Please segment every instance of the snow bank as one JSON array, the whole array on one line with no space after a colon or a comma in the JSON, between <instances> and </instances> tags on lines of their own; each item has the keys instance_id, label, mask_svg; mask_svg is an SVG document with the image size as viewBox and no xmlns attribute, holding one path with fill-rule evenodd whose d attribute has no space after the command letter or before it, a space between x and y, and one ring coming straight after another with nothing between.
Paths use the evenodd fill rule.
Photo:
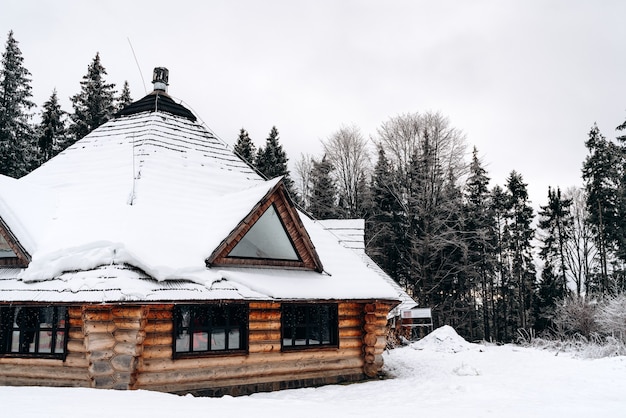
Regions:
<instances>
[{"instance_id":1,"label":"snow bank","mask_svg":"<svg viewBox=\"0 0 626 418\"><path fill-rule=\"evenodd\" d=\"M455 353L480 347L476 344L473 344L468 342L456 333L456 332L451 326L445 325L435 330L422 339L412 344L411 347L418 350L428 350L438 352Z\"/></svg>"}]
</instances>

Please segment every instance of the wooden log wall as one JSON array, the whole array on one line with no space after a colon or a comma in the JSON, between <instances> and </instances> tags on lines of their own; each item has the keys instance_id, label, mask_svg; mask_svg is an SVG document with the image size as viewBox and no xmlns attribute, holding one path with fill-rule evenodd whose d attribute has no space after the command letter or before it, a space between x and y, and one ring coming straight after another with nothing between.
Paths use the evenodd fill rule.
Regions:
<instances>
[{"instance_id":1,"label":"wooden log wall","mask_svg":"<svg viewBox=\"0 0 626 418\"><path fill-rule=\"evenodd\" d=\"M85 337L85 344L89 366L89 373L92 387L111 389L129 389L133 387L135 382L138 359L142 355L145 336L146 317L149 310L148 306L106 305L88 305L83 310L83 322Z\"/></svg>"},{"instance_id":2,"label":"wooden log wall","mask_svg":"<svg viewBox=\"0 0 626 418\"><path fill-rule=\"evenodd\" d=\"M339 303L339 347L281 352L281 312L279 303L263 302L254 302L249 304L249 354L172 359L172 305L152 306L149 312L143 354L139 362L137 378L134 388L180 393L188 392L201 395L241 394L255 392L361 380L365 378L364 371L363 337L364 319L363 305L358 303Z\"/></svg>"},{"instance_id":3,"label":"wooden log wall","mask_svg":"<svg viewBox=\"0 0 626 418\"><path fill-rule=\"evenodd\" d=\"M383 366L382 354L386 344L386 315L391 306L384 303L372 303L342 302L338 304L339 346L314 349L281 351L281 312L279 303L265 302L250 302L249 307L249 339L248 353L203 356L173 359L173 304L141 305L90 305L69 308L70 326L66 360L14 358L0 358L0 384L15 385L76 386L116 389L145 389L176 393L217 396L225 394L238 395L256 392L356 381L376 376Z\"/></svg>"},{"instance_id":4,"label":"wooden log wall","mask_svg":"<svg viewBox=\"0 0 626 418\"><path fill-rule=\"evenodd\" d=\"M91 387L91 382L88 372L89 363L87 359L84 341L82 314L82 307L70 307L68 311L69 315L69 327L67 347L68 352L65 361L58 359L32 358L14 358L10 357L0 358L0 385L27 386Z\"/></svg>"},{"instance_id":5,"label":"wooden log wall","mask_svg":"<svg viewBox=\"0 0 626 418\"><path fill-rule=\"evenodd\" d=\"M386 346L387 324L387 315L392 306L385 303L371 303L365 305L364 346L365 359L364 373L369 377L374 377L378 375L382 369L383 365L383 359L382 355Z\"/></svg>"}]
</instances>

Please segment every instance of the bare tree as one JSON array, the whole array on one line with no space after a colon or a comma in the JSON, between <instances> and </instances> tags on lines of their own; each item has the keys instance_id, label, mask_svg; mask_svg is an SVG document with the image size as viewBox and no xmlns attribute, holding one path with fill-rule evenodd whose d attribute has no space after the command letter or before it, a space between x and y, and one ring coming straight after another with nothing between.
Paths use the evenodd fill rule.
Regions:
<instances>
[{"instance_id":1,"label":"bare tree","mask_svg":"<svg viewBox=\"0 0 626 418\"><path fill-rule=\"evenodd\" d=\"M338 190L340 205L345 212L345 216L349 218L363 216L364 185L371 171L370 158L367 143L357 126L343 127L331 135L326 141L322 141L326 157L333 167L333 172Z\"/></svg>"},{"instance_id":2,"label":"bare tree","mask_svg":"<svg viewBox=\"0 0 626 418\"><path fill-rule=\"evenodd\" d=\"M576 290L576 295L579 297L588 290L588 280L590 279L593 266L598 264L598 253L595 243L592 225L588 223L589 216L586 204L587 199L585 190L580 188L570 188L565 193L567 197L572 199L571 213L573 218L572 232L571 236L566 245L565 251L566 267L566 271L568 275L568 280L574 283Z\"/></svg>"},{"instance_id":3,"label":"bare tree","mask_svg":"<svg viewBox=\"0 0 626 418\"><path fill-rule=\"evenodd\" d=\"M312 190L311 177L311 173L313 169L313 157L309 154L300 153L300 159L295 162L295 171L296 175L295 184L296 189L300 192L303 207L308 209L310 202Z\"/></svg>"},{"instance_id":4,"label":"bare tree","mask_svg":"<svg viewBox=\"0 0 626 418\"><path fill-rule=\"evenodd\" d=\"M378 130L378 145L385 149L391 165L398 174L398 184L410 189L412 183L410 169L412 162L416 155L423 155L428 152L429 158L437 162L432 168L444 173L450 180L459 181L467 174L468 165L466 161L467 147L464 133L451 125L448 118L437 112L435 113L428 112L423 114L413 113L396 116L383 123ZM407 196L406 190L399 190L398 196ZM428 147L427 151L424 147Z\"/></svg>"}]
</instances>

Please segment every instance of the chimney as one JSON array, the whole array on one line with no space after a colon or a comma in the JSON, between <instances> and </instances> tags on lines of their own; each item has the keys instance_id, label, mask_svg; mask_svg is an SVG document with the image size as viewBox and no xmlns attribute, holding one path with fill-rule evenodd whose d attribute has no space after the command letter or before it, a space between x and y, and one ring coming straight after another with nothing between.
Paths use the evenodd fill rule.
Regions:
<instances>
[{"instance_id":1,"label":"chimney","mask_svg":"<svg viewBox=\"0 0 626 418\"><path fill-rule=\"evenodd\" d=\"M168 80L169 76L169 72L167 68L163 67L155 67L153 73L153 80L152 82L154 86L154 91L161 91L167 93Z\"/></svg>"}]
</instances>

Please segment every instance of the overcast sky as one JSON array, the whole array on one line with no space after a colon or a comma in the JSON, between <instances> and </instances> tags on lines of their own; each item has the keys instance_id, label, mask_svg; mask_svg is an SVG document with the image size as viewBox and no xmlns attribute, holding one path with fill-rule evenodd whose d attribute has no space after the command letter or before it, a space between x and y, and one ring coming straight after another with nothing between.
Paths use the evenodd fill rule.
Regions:
<instances>
[{"instance_id":1,"label":"overcast sky","mask_svg":"<svg viewBox=\"0 0 626 418\"><path fill-rule=\"evenodd\" d=\"M65 111L72 111L69 98L80 90L80 81L98 51L110 81L120 88L127 79L135 101L151 90L152 69L161 65L170 69L169 93L195 112L222 139L232 145L243 126L258 146L263 144L273 124L292 163L303 153L321 156L321 141L343 126L357 125L365 137L376 139L377 128L391 117L406 113L439 111L466 134L469 151L475 145L492 179L491 185L502 184L513 169L520 173L528 184L533 205L545 204L548 185L564 188L582 185L580 169L587 152L583 144L594 121L608 139L616 136L615 127L626 120L626 1L533 0L455 1L226 0L178 1L66 1L1 0L0 31L3 52L9 30L13 30L32 78L34 101L40 107L56 87Z\"/></svg>"}]
</instances>

